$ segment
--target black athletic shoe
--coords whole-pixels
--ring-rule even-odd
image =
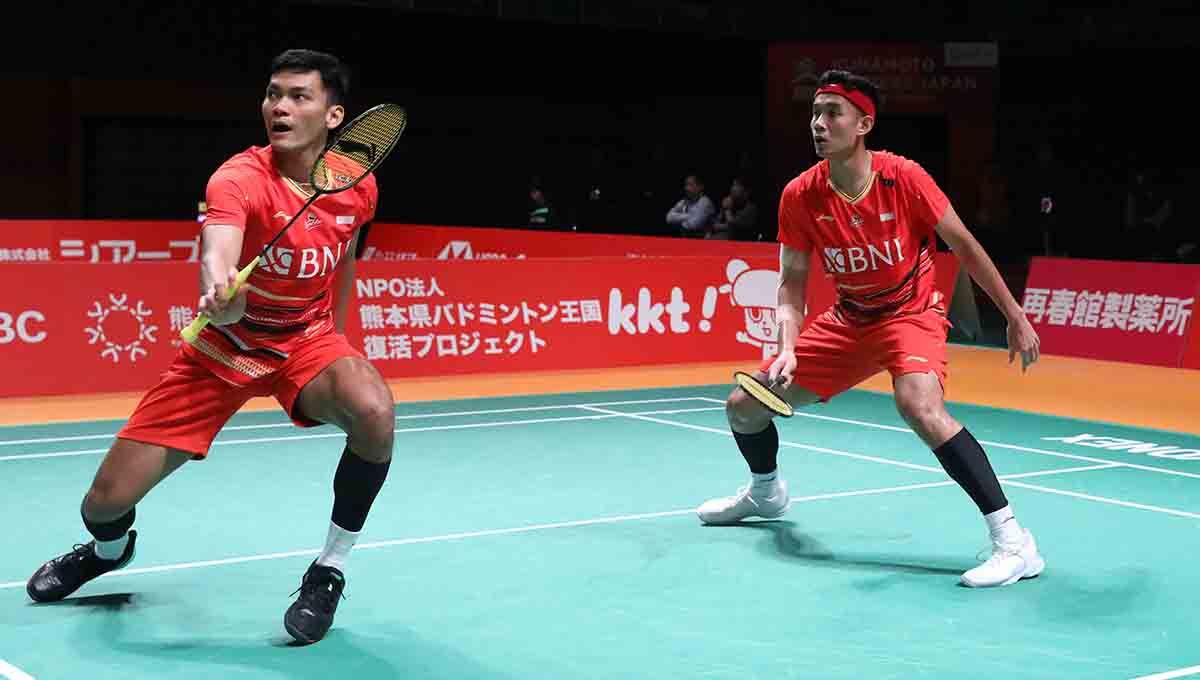
[[[94,553],[94,541],[83,544],[76,544],[72,551],[46,562],[31,576],[27,584],[27,592],[30,598],[37,602],[51,602],[61,600],[74,592],[85,583],[107,572],[122,568],[132,561],[134,556],[137,530],[130,530],[128,542],[121,557],[115,560],[103,560]]]
[[[290,635],[298,641],[304,643],[314,643],[323,638],[333,623],[334,615],[345,586],[345,577],[341,571],[333,567],[318,565],[314,561],[304,575],[301,586],[293,594],[299,592],[300,596],[287,610],[284,621],[285,628]]]

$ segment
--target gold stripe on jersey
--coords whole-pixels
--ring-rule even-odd
[[[306,200],[312,196],[316,191],[304,188],[313,186],[308,183],[301,183],[281,174],[280,176],[284,179],[286,185],[295,193]],[[329,169],[326,166],[323,170],[324,178],[324,186],[329,186],[333,183],[331,174]]]
[[[873,186],[878,172],[872,171],[863,189],[857,195],[852,196],[844,192],[834,184],[831,176],[826,180],[831,189],[841,198],[850,204],[853,205],[861,201],[869,192]]]
[[[271,368],[245,356],[232,356],[200,336],[192,346],[212,359],[226,366],[253,378],[262,378],[275,371]]]
[[[302,186],[300,183],[286,176],[280,175],[283,179],[286,186],[292,191],[300,197],[306,200],[311,197],[314,191],[309,191],[303,188],[303,186],[308,186],[307,184]]]

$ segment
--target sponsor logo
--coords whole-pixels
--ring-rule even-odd
[[[900,239],[897,237],[878,244],[869,244],[865,247],[824,248],[824,264],[827,272],[841,274],[854,274],[870,271],[877,271],[884,266],[891,267],[904,260]]]
[[[1143,454],[1153,457],[1180,460],[1200,460],[1200,449],[1191,449],[1121,438],[1096,435],[1085,433],[1077,435],[1064,437],[1044,437],[1044,441],[1055,441],[1087,447],[1113,451],[1126,451],[1130,453]]]
[[[130,305],[128,294],[110,294],[106,301],[95,301],[87,316],[93,320],[93,325],[84,329],[88,337],[88,344],[100,346],[100,357],[110,359],[114,363],[119,363],[123,357],[132,362],[148,354],[146,346],[155,343],[158,327],[149,321],[153,313],[140,299],[135,305]]]

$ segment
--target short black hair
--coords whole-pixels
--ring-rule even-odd
[[[290,49],[281,53],[272,60],[269,75],[273,76],[280,72],[302,72],[317,71],[320,75],[322,83],[331,105],[343,105],[349,93],[350,75],[348,67],[334,55],[318,51],[303,49]]]
[[[850,91],[859,91],[865,94],[875,106],[877,113],[880,108],[880,89],[875,83],[865,77],[843,70],[827,70],[820,77],[818,81],[818,88],[828,85],[840,85]]]

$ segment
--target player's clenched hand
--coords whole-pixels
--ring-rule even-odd
[[[1040,353],[1040,338],[1026,317],[1022,314],[1015,319],[1009,321],[1007,329],[1007,341],[1009,349],[1009,363],[1011,364],[1018,352],[1022,360],[1022,372],[1039,359]]]
[[[237,269],[230,267],[225,281],[217,281],[211,286],[200,299],[198,306],[199,311],[207,315],[211,323],[217,325],[226,325],[238,322],[244,313],[246,302],[246,288],[243,286],[239,288],[231,299],[227,299],[228,291],[236,285]]]
[[[768,384],[774,387],[786,388],[791,385],[793,374],[797,365],[796,357],[793,352],[787,351],[780,354],[770,366],[768,372]]]

